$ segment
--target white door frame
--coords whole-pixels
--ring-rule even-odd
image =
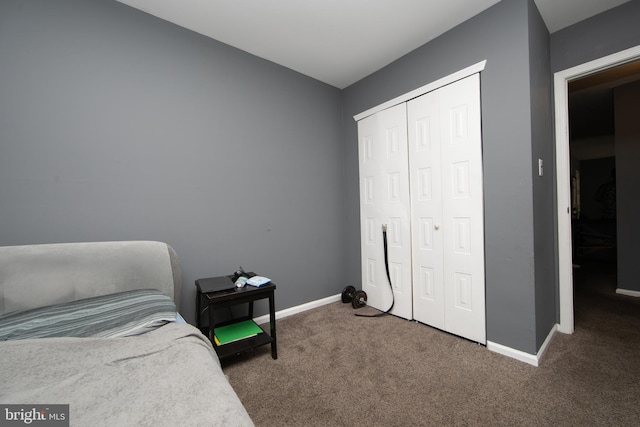
[[[558,253],[560,320],[558,331],[569,334],[574,333],[573,287],[571,229],[570,157],[569,138],[568,82],[618,65],[640,59],[640,45],[561,71],[555,72],[554,79],[555,120],[556,144],[556,180],[558,233],[557,237]]]

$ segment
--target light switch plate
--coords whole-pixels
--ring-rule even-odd
[[[538,170],[539,176],[543,176],[543,161],[542,159],[538,159]]]

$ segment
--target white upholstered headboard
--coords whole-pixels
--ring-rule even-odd
[[[118,241],[116,242],[97,242],[10,246],[0,246],[0,314],[13,311],[45,306],[95,296],[135,289],[154,288],[173,298],[178,308],[181,288],[181,270],[175,251],[166,243],[151,241]]]

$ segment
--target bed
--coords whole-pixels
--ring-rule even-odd
[[[68,405],[69,425],[148,426],[253,426],[251,419],[226,378],[210,342],[194,327],[181,320],[176,308],[180,296],[181,274],[176,254],[170,246],[161,242],[136,241],[132,242],[102,242],[0,247],[0,405],[24,405],[25,411],[35,405]]]

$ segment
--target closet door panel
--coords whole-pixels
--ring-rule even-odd
[[[395,304],[391,313],[409,319],[413,319],[481,343],[486,343],[482,153],[479,75],[476,74],[370,116],[358,122],[359,135],[362,260],[363,289],[367,292],[370,305],[381,310],[387,310],[392,300],[384,264],[382,225],[386,225],[389,266]]]
[[[392,314],[409,319],[412,319],[411,244],[409,209],[410,211],[407,151],[406,105],[402,104],[378,113],[358,122],[360,171],[362,279],[362,286],[368,297],[368,305],[383,311],[387,310],[395,299]],[[393,298],[385,267],[382,228],[383,223],[387,228],[387,241],[389,273],[393,287]]]
[[[414,319],[441,329],[445,328],[444,313],[442,210],[440,147],[440,128],[439,91],[434,91],[408,102],[407,107],[409,147],[409,161],[411,197],[412,245]]]
[[[486,343],[485,306],[483,193],[481,128],[480,119],[479,74],[439,89],[440,96],[442,187],[443,230],[445,238],[443,242],[445,321],[447,331],[481,343]]]

